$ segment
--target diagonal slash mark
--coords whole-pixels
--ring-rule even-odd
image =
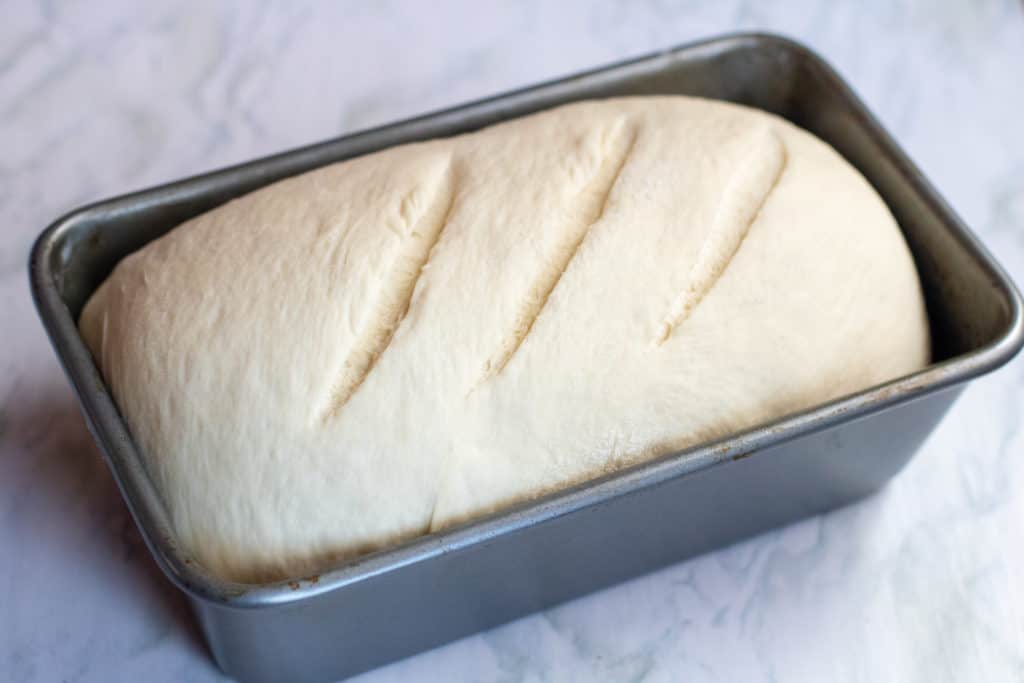
[[[603,216],[613,189],[635,146],[638,133],[634,125],[622,118],[605,134],[612,153],[604,155],[589,182],[581,189],[575,209],[579,212],[579,219],[570,225],[554,248],[554,257],[531,285],[514,319],[511,333],[505,337],[500,347],[485,363],[478,380],[467,392],[467,396],[482,384],[502,371],[522,344],[550,296],[590,230]],[[439,486],[428,516],[427,532],[435,528],[436,514],[451,461],[450,455],[444,459],[439,467],[441,473]]]
[[[592,227],[602,218],[612,191],[636,143],[637,133],[636,128],[620,120],[608,134],[612,141],[612,151],[603,158],[590,180],[579,193],[580,199],[576,207],[581,219],[567,227],[554,249],[554,256],[530,286],[524,300],[520,305],[512,324],[510,333],[504,337],[500,346],[485,362],[479,377],[468,393],[502,371],[525,340],[552,293]]]
[[[728,267],[768,198],[777,185],[786,167],[788,160],[784,144],[770,128],[762,128],[755,134],[756,138],[750,145],[751,152],[728,180],[710,230],[689,273],[686,286],[673,302],[659,326],[653,344],[659,346],[666,342],[672,334],[690,315],[712,288]]]
[[[431,197],[421,215],[409,221],[413,225],[404,238],[384,280],[376,302],[368,317],[368,322],[359,332],[323,404],[315,413],[315,419],[323,423],[336,416],[362,384],[392,340],[395,332],[408,311],[414,290],[433,249],[438,242],[448,221],[456,195],[453,162],[450,161],[432,192]],[[415,194],[416,189],[402,201],[401,214],[407,216]]]

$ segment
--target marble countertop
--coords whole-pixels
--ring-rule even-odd
[[[6,2],[0,29],[0,622],[0,679],[14,681],[221,681],[183,600],[155,569],[96,450],[33,310],[24,267],[32,240],[57,215],[90,201],[725,31],[754,28],[782,32],[808,43],[836,66],[1019,283],[1024,281],[1024,8],[1017,0],[965,2],[757,2],[367,3],[130,2]],[[1024,681],[1024,400],[1024,362],[1019,360],[972,385],[912,462],[881,494],[855,506],[809,520],[364,675],[359,681],[928,681]]]

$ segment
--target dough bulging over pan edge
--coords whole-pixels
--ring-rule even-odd
[[[917,370],[930,360],[928,325],[918,277],[901,232],[881,199],[858,173],[826,144],[778,117],[736,105],[682,96],[582,101],[456,137],[393,148],[286,179],[192,219],[124,259],[88,302],[79,323],[166,505],[181,546],[217,576],[243,582],[261,582],[316,573],[331,563],[451,525],[655,456],[764,422]]]

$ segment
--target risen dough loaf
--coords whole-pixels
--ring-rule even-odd
[[[393,148],[284,180],[191,220],[123,260],[86,306],[79,324],[137,441],[183,547],[223,578],[252,582],[308,574],[333,561],[416,536],[674,449],[721,436],[919,369],[930,358],[927,321],[916,271],[897,225],[869,184],[829,146],[777,117],[730,104],[676,96],[580,102],[453,138]]]

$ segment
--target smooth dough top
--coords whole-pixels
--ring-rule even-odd
[[[919,369],[929,361],[928,326],[917,273],[896,221],[867,182],[829,146],[778,117],[740,106],[686,97],[642,97],[575,103],[457,137],[392,148],[286,179],[193,219],[124,259],[88,302],[80,319],[81,329],[134,436],[184,549],[216,575],[240,582],[261,582],[317,572],[332,562],[453,524],[650,457],[731,433]]]

